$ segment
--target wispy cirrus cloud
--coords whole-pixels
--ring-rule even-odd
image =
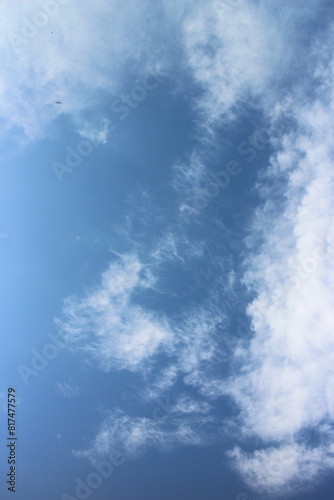
[[[100,286],[90,292],[83,298],[69,297],[65,302],[61,317],[56,321],[66,340],[73,345],[92,356],[104,370],[127,368],[131,371],[138,369],[166,344],[173,343],[173,335],[165,318],[156,316],[131,302],[131,296],[135,290],[146,287],[150,284],[145,277],[145,268],[134,256],[123,256],[121,263],[114,263],[102,274]]]
[[[79,394],[79,387],[70,382],[58,382],[56,388],[58,393],[61,394],[66,398],[70,398],[74,397]]]
[[[199,430],[200,424],[209,423],[216,420],[209,414],[210,406],[204,402],[200,403],[188,397],[180,397],[176,404],[169,408],[166,419],[157,420],[153,418],[131,416],[118,409],[112,412],[101,424],[98,432],[89,449],[73,451],[75,455],[81,458],[87,458],[94,462],[104,457],[113,449],[120,450],[125,457],[131,459],[138,457],[151,448],[156,448],[166,451],[182,445],[196,445],[205,446],[209,443],[206,433]]]
[[[165,380],[164,385],[169,378],[172,384],[177,372],[188,374],[199,370],[202,365],[208,363],[216,364],[220,354],[217,326],[222,326],[226,319],[226,312],[220,310],[216,297],[209,295],[206,301],[199,307],[195,305],[184,308],[180,313],[168,319],[163,310],[158,314],[149,308],[137,305],[134,295],[149,290],[160,295],[170,293],[170,289],[163,289],[160,281],[154,277],[157,269],[153,262],[152,267],[142,264],[136,256],[128,254],[119,257],[119,260],[109,265],[108,269],[102,274],[100,284],[92,289],[83,297],[67,297],[61,315],[55,320],[68,346],[80,350],[96,360],[100,367],[107,371],[125,368],[131,371],[145,371],[145,363],[153,360],[158,353],[165,352],[169,357],[168,366],[161,366],[161,372],[166,369],[170,374]],[[161,254],[158,259],[161,265]]]

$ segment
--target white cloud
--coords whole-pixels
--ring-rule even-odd
[[[111,97],[123,92],[125,83],[125,69],[130,60],[134,75],[146,75],[160,69],[159,55],[163,45],[156,44],[153,52],[150,41],[158,32],[154,24],[146,22],[155,14],[155,4],[149,1],[138,4],[128,1],[114,1],[98,0],[92,5],[90,1],[84,0],[79,3],[72,0],[44,0],[38,4],[21,0],[14,3],[9,0],[4,0],[0,6],[1,30],[0,52],[3,70],[0,81],[0,116],[8,130],[17,132],[18,136],[30,139],[37,138],[45,133],[45,128],[61,113],[69,114],[77,122],[86,123],[83,112],[94,109],[102,92]],[[54,14],[48,14],[47,3],[55,4]],[[164,37],[160,26],[159,40]],[[63,105],[57,105],[54,101],[61,101]]]
[[[259,217],[247,244],[253,250],[247,262],[246,285],[258,294],[248,309],[255,335],[248,350],[237,348],[235,358],[238,363],[245,357],[244,369],[227,384],[212,369],[221,358],[221,346],[217,334],[217,325],[226,323],[226,312],[219,300],[222,295],[216,279],[206,299],[169,321],[133,303],[134,292],[155,284],[151,271],[134,256],[124,257],[122,264],[112,264],[102,276],[101,284],[83,299],[71,298],[66,301],[61,326],[65,335],[85,352],[91,354],[103,369],[145,370],[146,364],[164,349],[170,357],[160,373],[142,392],[148,400],[163,393],[182,376],[184,382],[211,399],[230,393],[241,408],[239,437],[260,439],[262,448],[248,454],[235,447],[230,456],[248,484],[264,492],[286,493],[296,483],[315,478],[332,465],[333,444],[331,426],[334,419],[333,392],[334,373],[333,302],[334,271],[332,261],[333,254],[334,178],[333,174],[334,100],[332,93],[333,65],[326,68],[325,61],[313,73],[312,65],[320,52],[310,53],[310,65],[303,69],[305,89],[298,87],[289,95],[287,77],[298,77],[288,72],[304,48],[298,25],[317,13],[316,2],[309,1],[301,14],[299,6],[290,4],[280,10],[281,2],[240,2],[235,10],[217,0],[204,5],[200,2],[164,2],[165,24],[175,32],[169,54],[179,48],[176,64],[187,62],[182,73],[190,73],[203,92],[193,106],[204,112],[204,126],[233,116],[244,102],[256,102],[272,121],[272,132],[278,131],[277,116],[286,114],[294,119],[294,128],[286,136],[271,140],[276,152],[269,168],[260,180],[259,192],[267,202],[256,212]],[[158,50],[152,50],[152,41],[161,27],[155,18],[153,31],[140,30],[153,3],[147,1],[143,10],[123,2],[106,3],[100,0],[92,12],[87,1],[80,8],[67,5],[69,15],[57,19],[57,36],[54,48],[46,40],[46,33],[28,43],[33,65],[24,48],[18,56],[23,83],[19,89],[12,90],[17,70],[11,70],[1,84],[4,89],[3,115],[10,123],[22,126],[29,136],[36,134],[41,121],[48,121],[55,108],[41,107],[42,102],[52,103],[55,94],[64,102],[63,111],[77,117],[81,110],[92,104],[96,90],[109,88],[111,92],[118,92],[122,78],[113,80],[114,71],[122,75],[124,61],[129,57],[143,62],[141,70],[171,63],[161,43],[166,33],[156,38]],[[172,431],[145,417],[130,417],[120,411],[112,414],[103,424],[90,451],[77,453],[82,456],[106,453],[111,446],[120,446],[130,456],[135,456],[152,444],[164,448],[177,444],[202,444],[206,441],[196,433],[190,420],[178,421]],[[200,148],[195,148],[187,165],[176,168],[175,185],[184,195],[181,208],[191,213],[186,197],[194,194],[205,178],[207,157]],[[189,256],[182,240],[171,231],[150,251],[158,266],[167,261],[178,260],[184,266]],[[184,396],[174,408],[183,414],[206,413],[207,407]],[[306,446],[301,431],[317,429],[321,445]],[[323,83],[317,87],[319,98],[310,104],[307,92],[314,82],[314,76]],[[203,133],[202,146],[214,140],[213,131]],[[31,101],[25,98],[37,84],[40,90]],[[95,132],[84,126],[80,133],[91,138]],[[108,23],[117,18],[117,29],[110,31]],[[205,256],[204,245],[197,254]],[[72,23],[76,15],[81,22]],[[97,137],[104,142],[106,134]]]
[[[240,100],[266,93],[286,72],[302,49],[296,24],[316,16],[318,3],[309,1],[302,11],[296,6],[287,3],[282,13],[279,2],[252,2],[240,1],[233,7],[226,1],[211,0],[204,5],[199,1],[187,1],[164,0],[161,4],[148,0],[138,3],[121,0],[112,1],[98,0],[93,4],[87,0],[83,0],[79,3],[72,0],[45,0],[37,5],[31,2],[3,0],[0,7],[1,31],[0,52],[3,72],[0,81],[0,117],[6,129],[28,139],[38,138],[48,130],[48,126],[61,112],[71,116],[80,131],[84,130],[88,111],[95,123],[94,109],[102,94],[107,99],[122,94],[131,68],[132,75],[139,79],[148,74],[167,70],[174,74],[174,91],[185,89],[185,74],[204,90],[200,101],[194,101],[194,106],[203,109],[209,121],[219,118]],[[54,101],[61,101],[63,105],[56,105]]]
[[[65,382],[58,382],[56,387],[58,392],[67,398],[71,398],[79,394],[79,388],[71,383]]]
[[[79,130],[79,135],[90,141],[94,144],[106,144],[109,133],[111,124],[111,122],[109,119],[105,118],[100,123],[98,128],[92,128],[90,123],[86,123],[86,128]]]
[[[258,450],[251,454],[244,453],[237,447],[228,454],[245,481],[253,488],[264,494],[270,493],[276,496],[281,496],[294,493],[305,489],[316,484],[323,473],[334,466],[334,456],[328,456],[328,451],[327,447],[311,448],[295,444]]]
[[[228,140],[217,126],[221,125],[232,124],[236,117],[243,128],[245,119],[255,119],[254,116],[263,111],[266,117],[270,116],[273,108],[277,107],[277,100],[283,101],[289,94],[291,86],[287,84],[287,78],[293,78],[295,82],[300,78],[305,85],[307,72],[314,67],[318,57],[311,52],[302,36],[303,29],[314,19],[321,15],[322,6],[312,0],[306,4],[302,14],[297,5],[285,1],[283,9],[281,0],[269,2],[263,1],[250,2],[241,0],[234,3],[212,0],[204,5],[195,2],[182,17],[181,39],[184,52],[184,65],[200,90],[192,104],[197,112],[198,137],[197,145],[189,154],[187,160],[176,162],[174,169],[174,187],[180,196],[179,209],[185,220],[198,217],[198,210],[205,209],[221,190],[210,177],[209,162],[218,164],[219,159],[214,157],[218,146]],[[228,204],[228,191],[224,190],[224,196],[219,197],[219,204]],[[300,59],[307,60],[307,64],[300,66]],[[298,67],[298,72],[291,70]]]
[[[149,283],[145,277],[145,270],[143,266],[133,255],[123,256],[121,263],[113,263],[102,275],[101,284],[81,299],[74,297],[66,299],[61,319],[56,320],[68,343],[74,345],[95,358],[103,369],[107,371],[115,369],[125,368],[131,371],[143,368],[143,363],[151,358],[166,344],[173,344],[173,337],[166,320],[162,317],[158,317],[136,305],[132,301],[132,295],[136,290],[146,288]]]
[[[162,450],[169,450],[175,446],[186,445],[205,445],[206,441],[205,434],[198,432],[198,421],[189,420],[184,418],[171,420],[169,417],[164,425],[150,418],[142,417],[132,417],[124,413],[120,410],[116,410],[102,423],[98,432],[90,448],[86,450],[73,452],[76,456],[94,461],[109,454],[110,450],[118,450],[127,458],[132,459],[142,454],[152,447],[156,447]],[[202,420],[206,419],[202,415]]]
[[[280,443],[268,451],[260,450],[246,456],[240,449],[233,453],[239,468],[249,485],[268,492],[280,487],[283,495],[291,482],[298,481],[307,483],[334,465],[331,455],[334,441],[331,427],[334,423],[333,387],[334,375],[334,268],[333,264],[334,246],[334,232],[333,227],[334,209],[333,196],[334,190],[333,151],[334,131],[334,95],[333,91],[334,67],[333,61],[323,74],[323,83],[318,89],[318,95],[314,102],[307,101],[301,96],[285,104],[288,112],[298,117],[294,131],[284,136],[279,151],[273,156],[270,168],[265,172],[259,185],[260,192],[266,201],[259,210],[260,218],[253,223],[253,233],[248,242],[251,252],[247,262],[248,270],[245,277],[245,284],[258,295],[248,308],[254,331],[254,337],[246,354],[242,373],[233,378],[227,391],[232,394],[242,410],[240,420],[244,436],[260,438],[264,444]],[[293,461],[277,474],[270,468],[272,461],[291,446]],[[322,444],[305,445],[302,431],[308,432],[312,429],[318,433]],[[325,421],[330,426],[322,426]]]
[[[294,4],[285,2],[283,9],[281,1],[268,2],[264,1],[250,2],[243,0],[236,2],[234,9],[226,2],[214,0],[206,3],[204,9],[201,3],[195,4],[189,15],[183,19],[183,36],[187,61],[194,76],[203,89],[203,95],[200,101],[200,105],[206,117],[205,128],[211,122],[222,118],[223,113],[233,115],[235,111],[241,112],[244,102],[251,103],[253,98],[259,98],[262,103],[276,101],[276,93],[291,65],[297,62],[303,47],[299,38],[300,32],[297,27],[298,23],[310,21],[317,12],[317,3],[313,1],[307,3],[303,12]]]
[[[186,163],[181,162],[175,163],[174,167],[173,185],[176,190],[180,192],[182,198],[183,204],[189,204],[190,208],[198,208],[194,206],[193,199],[200,195],[202,191],[202,186],[207,178],[207,169],[205,165],[205,158],[202,158],[199,152],[193,151]]]
[[[118,262],[111,263],[101,277],[101,283],[82,298],[72,296],[65,299],[61,316],[55,320],[68,345],[73,349],[80,350],[93,357],[104,371],[122,369],[146,371],[146,363],[159,353],[164,352],[168,355],[165,366],[160,366],[161,377],[151,382],[151,387],[145,390],[147,395],[164,390],[174,383],[179,374],[187,374],[187,383],[195,384],[201,380],[200,372],[208,365],[217,363],[221,356],[217,326],[223,325],[226,320],[226,313],[220,310],[215,296],[206,297],[203,304],[185,309],[181,314],[168,320],[162,313],[158,315],[145,308],[136,305],[133,299],[134,294],[152,287],[156,292],[156,280],[152,278],[152,271],[150,267],[141,263],[135,255],[123,255]],[[209,295],[216,293],[214,286]],[[161,265],[161,254],[158,260]]]
[[[175,404],[171,410],[172,413],[183,415],[190,414],[205,414],[209,412],[213,407],[205,401],[201,401],[195,400],[191,398],[185,394],[181,394],[178,398]]]
[[[167,390],[174,386],[180,374],[179,369],[173,362],[167,366],[160,369],[158,374],[153,381],[150,382],[146,388],[142,391],[142,395],[143,399],[148,400],[155,400],[160,397],[161,394],[165,394]]]

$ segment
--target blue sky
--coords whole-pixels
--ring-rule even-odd
[[[127,1],[49,0],[30,2],[4,0],[0,8],[1,31],[0,122],[3,127],[0,154],[0,235],[1,405],[3,413],[0,454],[0,490],[3,498],[11,497],[6,480],[9,471],[6,422],[8,386],[17,389],[16,499],[185,500],[332,499],[334,450],[334,320],[333,145],[334,13],[331,1],[245,0],[160,0]]]

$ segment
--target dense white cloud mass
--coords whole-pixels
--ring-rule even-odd
[[[237,466],[237,470],[241,473],[246,482],[254,489],[264,494],[269,492],[277,497],[291,494],[302,491],[312,485],[314,487],[321,476],[334,466],[334,461],[333,454],[328,446],[312,448],[296,444],[292,445],[287,444],[279,447],[272,447],[256,451],[252,454],[242,453],[240,448],[236,448],[227,454]]]
[[[334,276],[333,257],[334,253],[333,204],[334,182],[333,159],[334,123],[333,60],[322,74],[323,81],[315,101],[307,103],[303,100],[294,100],[286,104],[287,112],[296,116],[295,130],[283,138],[280,149],[273,157],[270,165],[258,187],[266,201],[260,210],[260,221],[253,224],[254,233],[248,242],[252,252],[248,259],[248,271],[245,278],[247,285],[258,294],[248,308],[254,331],[242,374],[232,380],[229,390],[241,407],[241,424],[245,436],[256,436],[265,443],[278,442],[277,448],[264,449],[248,455],[236,450],[232,454],[240,471],[249,483],[268,492],[284,486],[294,480],[307,483],[320,473],[333,465],[334,383]],[[277,471],[272,468],[273,462],[288,449],[291,449],[291,462]],[[312,430],[318,434],[316,442],[308,442],[304,434]],[[283,196],[277,196],[278,185],[282,186]]]

